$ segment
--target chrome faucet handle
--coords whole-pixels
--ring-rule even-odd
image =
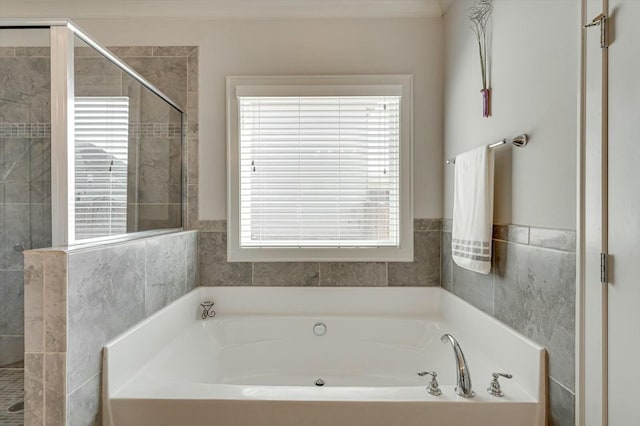
[[[501,388],[499,381],[499,377],[503,377],[510,380],[513,376],[507,373],[498,373],[494,372],[492,375],[492,379],[488,388],[487,387],[487,392],[493,396],[498,397],[503,397],[504,393]]]
[[[417,372],[418,376],[422,376],[431,375],[431,379],[427,388],[426,388],[428,393],[435,396],[439,396],[442,393],[436,378],[438,374],[434,371],[423,371],[418,373]]]

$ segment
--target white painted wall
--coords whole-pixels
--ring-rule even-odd
[[[444,128],[444,150],[447,159],[476,146],[525,132],[531,136],[530,144],[523,150],[503,148],[496,151],[496,174],[494,223],[513,223],[534,226],[575,229],[577,112],[578,44],[577,20],[579,3],[573,0],[494,0],[491,55],[491,84],[493,92],[493,117],[482,119],[481,86],[479,58],[475,36],[469,27],[468,9],[472,1],[454,1],[444,16],[445,63]],[[447,166],[444,173],[444,217],[452,218],[453,188],[453,166]]]
[[[231,75],[360,74],[414,74],[414,212],[416,217],[442,218],[442,22],[440,18],[399,19],[323,19],[255,20],[78,20],[79,25],[105,45],[200,45],[200,164],[199,219],[217,220],[226,218],[225,93],[225,76]]]

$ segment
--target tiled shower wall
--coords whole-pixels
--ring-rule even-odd
[[[576,235],[574,231],[549,229],[510,225],[499,225],[494,227],[492,272],[488,275],[477,274],[458,267],[451,259],[451,221],[444,220],[442,237],[442,286],[482,310],[545,347],[548,355],[549,425],[574,426],[575,319]]]
[[[22,362],[23,357],[23,267],[22,250],[34,247],[47,247],[51,245],[50,153],[50,109],[49,58],[25,48],[1,48],[0,53],[0,131],[0,366]]]
[[[197,283],[197,232],[187,231],[91,248],[68,251],[52,249],[28,251],[25,257],[26,334],[25,339],[25,426],[101,425],[100,396],[102,347],[110,340],[195,287]]]

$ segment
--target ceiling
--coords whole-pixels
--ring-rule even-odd
[[[452,0],[0,0],[0,18],[13,18],[17,17],[32,18],[50,18],[95,19],[113,18],[178,19],[184,18],[195,19],[256,18],[369,18],[396,17],[440,17]]]

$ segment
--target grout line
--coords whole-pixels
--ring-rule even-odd
[[[386,281],[386,286],[389,287],[389,262],[385,262]]]
[[[575,396],[575,391],[573,391],[568,388],[563,384],[561,383],[556,379],[549,375],[548,374],[548,378],[561,387],[566,391]]]
[[[42,325],[41,336],[42,352],[44,353],[46,350],[45,342],[46,326],[45,303],[45,288],[46,266],[45,258],[48,254],[44,253],[40,256],[42,270],[41,283],[41,311]],[[44,375],[43,380],[44,382]]]
[[[99,371],[93,375],[89,378],[80,384],[74,389],[66,394],[66,397],[68,397],[72,395],[73,393],[77,392],[81,388],[87,384],[97,376],[100,376],[102,373],[102,371]]]
[[[42,366],[41,370],[42,378],[42,405],[41,409],[43,425],[45,424],[46,418],[46,383],[47,385],[46,376],[46,355],[44,352],[42,355]]]

